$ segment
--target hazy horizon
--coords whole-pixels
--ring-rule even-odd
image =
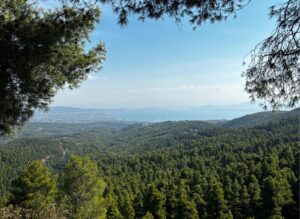
[[[38,111],[30,121],[35,122],[56,122],[60,123],[69,122],[73,123],[82,122],[120,121],[154,122],[190,120],[229,120],[255,113],[265,111],[259,104],[241,103],[242,104],[226,105],[207,105],[196,107],[185,107],[167,108],[168,107],[155,108],[151,107],[145,108],[84,108],[60,106],[53,107],[47,112]],[[293,110],[284,108],[283,110]]]
[[[189,105],[183,106],[175,106],[177,105],[171,106],[155,106],[157,107],[151,106],[141,106],[121,107],[123,106],[117,107],[113,107],[89,106],[72,104],[70,105],[56,105],[54,104],[50,105],[50,108],[68,108],[87,109],[108,110],[129,109],[157,109],[188,109],[205,108],[209,107],[218,108],[234,108],[239,109],[237,108],[243,109],[255,108],[254,109],[265,111],[264,110],[260,103],[253,102],[255,103],[250,102],[243,102],[232,104],[215,104],[193,105],[187,106]]]

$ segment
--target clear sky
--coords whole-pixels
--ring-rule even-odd
[[[107,59],[103,64],[102,70],[90,76],[88,80],[82,83],[79,89],[71,90],[66,89],[58,92],[51,106],[63,106],[105,108],[183,107],[191,107],[207,105],[228,105],[249,102],[248,95],[243,91],[245,79],[241,77],[241,73],[247,67],[242,65],[244,56],[258,43],[271,34],[276,22],[268,17],[269,8],[275,1],[267,0],[252,0],[252,2],[239,12],[236,19],[231,18],[227,21],[215,24],[204,24],[194,31],[188,22],[184,22],[179,28],[170,17],[158,21],[148,20],[144,22],[137,21],[137,17],[131,16],[127,26],[121,28],[117,23],[117,16],[107,7],[102,8],[102,19],[91,36],[91,42],[104,41],[107,51]]]

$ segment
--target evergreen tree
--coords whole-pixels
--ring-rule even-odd
[[[197,209],[195,203],[192,201],[188,201],[187,199],[183,198],[181,198],[179,202],[178,208],[178,218],[192,219],[196,219],[199,218],[198,215]]]
[[[282,216],[282,207],[293,202],[292,196],[293,196],[290,185],[289,186],[288,181],[281,176],[275,178],[271,176],[270,176],[265,179],[264,180],[264,186],[262,195],[264,206],[264,216],[267,217],[281,218]]]
[[[232,185],[232,196],[230,201],[231,205],[231,209],[234,216],[237,217],[239,216],[240,208],[240,193],[241,187],[238,181],[236,180],[238,179],[235,179]]]
[[[243,218],[249,216],[249,209],[250,197],[248,192],[247,187],[248,186],[244,185],[243,184],[240,196],[241,206],[241,213]]]
[[[66,84],[71,88],[77,87],[82,80],[86,79],[88,74],[93,70],[97,70],[104,59],[105,53],[104,45],[101,42],[89,51],[85,45],[88,40],[88,35],[94,28],[100,17],[100,9],[88,3],[81,6],[77,4],[72,5],[64,3],[54,10],[42,10],[40,5],[36,1],[24,0],[0,0],[0,7],[0,78],[0,134],[5,134],[11,132],[15,126],[21,125],[33,115],[34,109],[47,109],[47,106],[51,101],[57,90],[63,88]]]
[[[106,204],[107,202],[106,207],[107,209],[106,214],[106,218],[109,219],[123,219],[123,217],[118,208],[116,198],[111,194],[110,193],[107,199],[106,200]]]
[[[175,190],[176,189],[174,185],[171,185],[171,188],[168,188],[168,190],[167,194],[165,207],[168,218],[175,218],[177,214],[178,210],[178,199],[177,194]]]
[[[139,194],[136,194],[136,196],[133,201],[133,205],[135,210],[136,217],[140,217],[139,218],[143,217],[145,212],[144,211],[145,207],[143,202],[144,198],[142,194],[141,193],[137,193]]]
[[[227,217],[229,213],[228,208],[226,204],[226,202],[224,198],[224,192],[222,188],[222,184],[213,176],[211,176],[209,182],[209,186],[206,196],[207,194],[206,200],[207,206],[207,213],[206,217],[209,218],[225,218]]]
[[[227,175],[225,181],[225,186],[224,191],[225,199],[228,200],[232,200],[233,193],[232,188],[232,182],[231,178]]]
[[[250,201],[250,215],[253,216],[257,216],[257,218],[260,214],[261,202],[261,191],[259,183],[257,179],[254,175],[251,175],[250,179],[250,183],[248,186],[248,190]]]
[[[49,204],[54,203],[56,188],[56,184],[54,179],[51,175],[49,170],[42,161],[35,161],[27,168],[23,171],[20,175],[12,184],[12,192],[11,190],[13,196],[12,203],[19,205],[25,208],[34,209],[42,209],[48,206]]]
[[[196,219],[198,218],[198,214],[196,206],[194,202],[189,200],[189,198],[185,189],[185,187],[183,183],[180,187],[180,191],[178,205],[177,207],[178,209],[177,219],[178,218]]]
[[[203,198],[204,195],[201,196],[199,193],[194,193],[193,198],[195,204],[197,209],[198,215],[201,218],[205,213],[205,208],[206,204]]]
[[[120,198],[124,199],[123,200],[122,203],[120,207],[120,211],[124,217],[124,218],[129,219],[134,219],[135,215],[135,211],[133,207],[133,204],[128,192],[125,192],[125,195],[123,192],[123,194]]]
[[[148,212],[141,218],[144,219],[154,219],[154,216],[149,212]]]
[[[96,164],[86,157],[72,156],[70,160],[66,166],[62,179],[62,191],[64,195],[63,200],[66,206],[69,210],[70,217],[75,218],[101,218],[105,216],[104,199],[102,196],[105,188],[105,183],[100,179],[98,169]]]
[[[161,219],[167,218],[166,217],[165,206],[165,198],[163,194],[154,186],[156,185],[151,184],[148,188],[147,197],[146,195],[145,201],[145,205],[146,209],[150,211],[153,214],[154,218]]]

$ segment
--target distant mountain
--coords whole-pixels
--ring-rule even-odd
[[[252,127],[261,125],[287,118],[293,117],[299,120],[300,114],[300,107],[290,111],[262,112],[247,115],[231,120],[224,120],[186,121],[188,120],[180,121],[152,122],[134,122],[113,117],[112,114],[123,114],[127,111],[125,109],[116,109],[110,112],[110,114],[104,110],[90,109],[81,109],[66,107],[54,107],[49,114],[45,114],[40,118],[36,117],[32,122],[28,123],[14,136],[9,138],[9,140],[26,137],[59,136],[70,135],[87,132],[95,130],[108,129],[114,129],[118,134],[115,138],[126,138],[121,141],[131,141],[142,139],[152,141],[150,139],[165,138],[171,135],[175,138],[185,137],[187,133],[191,137],[190,133],[205,135],[211,133],[212,129],[216,130],[219,128],[229,128]],[[146,109],[138,111],[141,114],[152,111],[152,112],[159,111],[158,109]],[[135,110],[131,109],[126,112],[134,114]],[[0,141],[3,140],[7,141],[8,138],[1,137]]]
[[[231,119],[248,114],[260,111],[259,106],[251,104],[237,104],[239,105],[219,106],[186,107],[174,108],[157,108],[117,109],[87,109],[68,107],[53,107],[47,112],[43,112],[37,111],[31,121],[34,122],[59,123],[82,123],[108,121],[129,121],[152,122],[172,121],[187,120],[209,120],[215,122],[218,120],[226,120]]]
[[[243,116],[244,117],[237,118],[229,121],[223,124],[223,127],[230,128],[248,127],[252,127],[266,124],[272,122],[293,117],[295,117],[295,119],[300,118],[300,108],[296,108],[296,109],[289,111],[273,111],[261,112]]]

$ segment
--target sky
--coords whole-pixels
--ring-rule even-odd
[[[269,8],[275,1],[252,0],[245,8],[237,13],[237,18],[230,17],[227,21],[215,24],[205,24],[194,30],[190,24],[184,21],[180,27],[172,19],[167,17],[159,21],[148,20],[144,22],[138,21],[136,16],[129,16],[129,25],[122,27],[117,24],[117,17],[108,6],[102,7],[102,14],[101,21],[91,34],[91,45],[100,41],[104,42],[107,50],[107,55],[100,71],[92,74],[76,89],[70,90],[66,88],[58,92],[51,106],[64,106],[88,108],[145,108],[149,107],[158,108],[189,107],[195,107],[207,105],[229,105],[249,102],[248,96],[244,89],[245,78],[241,77],[241,73],[247,68],[243,64],[243,60],[247,53],[266,37],[270,35],[275,26],[275,20],[268,17]]]

